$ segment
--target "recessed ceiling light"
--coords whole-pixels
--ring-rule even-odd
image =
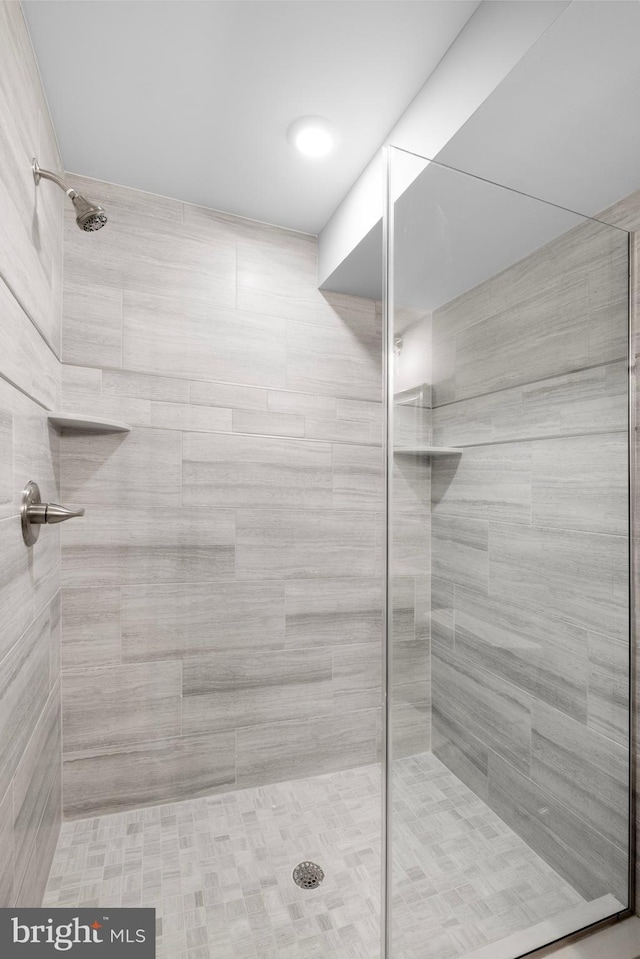
[[[338,142],[339,136],[333,124],[321,117],[315,116],[301,117],[293,122],[288,129],[288,137],[293,146],[300,152],[306,156],[317,158],[326,156]]]

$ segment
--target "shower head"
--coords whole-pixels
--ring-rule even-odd
[[[54,173],[41,169],[34,157],[32,164],[32,169],[36,185],[39,184],[41,178],[49,179],[56,183],[67,195],[71,200],[77,213],[76,222],[79,228],[86,232],[94,232],[101,229],[107,223],[107,215],[101,206],[93,203],[85,197],[79,194],[72,188],[68,187],[66,183]]]
[[[107,217],[102,207],[93,203],[83,196],[79,194],[69,194],[77,214],[76,219],[76,223],[81,230],[88,232],[93,232],[102,228],[107,223]]]

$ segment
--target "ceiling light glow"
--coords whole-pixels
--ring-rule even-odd
[[[290,141],[303,155],[315,158],[326,156],[336,144],[339,138],[335,127],[328,121],[320,117],[312,116],[300,118],[292,123],[288,131],[288,137]]]

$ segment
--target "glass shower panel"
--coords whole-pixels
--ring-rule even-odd
[[[388,276],[388,501],[389,620],[387,710],[389,959],[511,959],[627,909],[629,901],[629,568],[628,233],[394,148],[389,151]]]

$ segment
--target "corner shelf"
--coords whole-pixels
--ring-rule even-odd
[[[394,454],[408,454],[430,456],[439,456],[460,455],[464,452],[462,448],[433,447],[434,446],[417,446],[413,447],[398,447],[393,450]]]
[[[91,432],[97,433],[104,432],[130,432],[131,428],[128,424],[120,422],[92,416],[53,411],[48,413],[48,421],[61,430]]]

